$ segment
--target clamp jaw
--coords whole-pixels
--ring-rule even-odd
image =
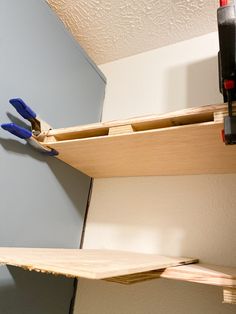
[[[219,83],[220,91],[223,95],[224,101],[228,103],[228,115],[224,119],[224,129],[222,132],[224,142],[228,145],[236,144],[236,116],[233,116],[232,102],[236,100],[236,8],[235,4],[229,5],[229,0],[220,0],[220,6],[217,11],[218,32],[219,36],[219,42],[220,50],[218,54],[219,74]]]
[[[40,143],[43,139],[42,132],[47,132],[52,129],[51,126],[39,118],[36,114],[23,100],[19,98],[9,100],[9,102],[24,119],[28,120],[31,124],[31,130],[26,129],[21,127],[14,123],[10,123],[2,124],[1,127],[5,130],[18,137],[19,138],[24,139],[32,146],[42,153],[51,156],[55,156],[59,153],[53,149],[47,148],[41,145]]]

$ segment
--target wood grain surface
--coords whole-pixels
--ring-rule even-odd
[[[178,258],[168,257],[152,254],[135,253],[131,252],[106,250],[57,249],[33,248],[4,248],[0,248],[0,264],[20,267],[30,271],[31,270],[59,275],[63,275],[69,277],[81,277],[91,279],[105,279],[110,277],[126,275],[166,268],[166,267],[175,266],[197,262],[197,259],[187,258]]]
[[[223,291],[224,303],[232,304],[236,304],[236,288],[232,289],[234,288],[225,288]]]
[[[214,105],[184,110],[165,115],[131,119],[131,120],[116,121],[85,126],[50,131],[45,138],[43,145],[55,149],[59,152],[58,158],[66,163],[92,177],[98,178],[103,177],[144,176],[167,175],[211,174],[232,173],[236,172],[236,145],[225,146],[221,138],[223,113],[227,110],[225,105]],[[217,116],[217,121],[214,121],[214,116]],[[122,130],[120,134],[118,129]]]

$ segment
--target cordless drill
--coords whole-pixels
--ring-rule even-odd
[[[220,50],[218,54],[219,74],[219,83],[220,91],[223,95],[224,101],[228,103],[228,115],[224,117],[224,124],[223,137],[225,144],[236,144],[236,116],[233,116],[232,102],[236,100],[236,5],[236,1],[231,5],[228,0],[220,0],[220,6],[217,11],[218,32],[219,36],[219,44]]]

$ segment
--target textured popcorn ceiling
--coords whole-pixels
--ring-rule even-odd
[[[96,63],[101,64],[121,58],[136,54],[200,35],[216,30],[216,11],[218,4],[218,0],[112,0],[48,0],[49,3],[82,46]]]

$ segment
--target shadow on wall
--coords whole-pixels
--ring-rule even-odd
[[[2,314],[6,313],[15,313],[15,309],[18,308],[17,314],[31,313],[40,314],[45,313],[45,309],[50,309],[50,314],[68,313],[68,310],[73,292],[73,279],[66,278],[61,276],[54,276],[46,274],[39,274],[35,272],[30,272],[14,267],[8,266],[7,271],[13,280],[5,284],[1,285],[0,290],[1,300],[11,300],[11,302],[1,302],[0,311]],[[57,293],[50,293],[55,289],[55,285],[57,288]],[[6,270],[1,268],[0,274]],[[63,302],[58,302],[58,299],[63,300]],[[66,285],[68,289],[64,289]]]
[[[166,101],[167,111],[172,111],[177,110],[180,108],[186,108],[210,104],[222,103],[223,101],[222,96],[219,91],[218,74],[218,61],[217,56],[210,58],[206,59],[190,64],[184,64],[173,68],[168,71],[166,79],[166,85],[165,85],[168,90],[166,90]]]
[[[79,212],[79,213],[82,218],[84,214],[84,210],[82,206],[80,206],[80,195],[78,192],[78,186],[80,186],[80,189],[84,189],[84,193],[88,193],[86,188],[81,184],[79,184],[80,180],[85,180],[83,179],[87,177],[89,181],[90,180],[87,176],[77,171],[70,166],[53,157],[45,156],[37,151],[28,144],[24,144],[18,141],[19,140],[0,138],[0,145],[6,150],[15,154],[26,155],[40,162],[46,163],[70,199],[74,206]]]
[[[46,163],[66,193],[76,209],[78,210],[80,216],[83,217],[84,213],[84,209],[83,206],[80,206],[81,201],[80,198],[80,193],[78,193],[78,185],[80,188],[85,190],[80,192],[83,193],[88,194],[87,188],[84,184],[80,184],[80,181],[88,180],[88,186],[90,181],[90,180],[87,176],[80,172],[75,170],[70,166],[66,164],[55,158],[50,157],[42,154],[38,152],[28,144],[23,142],[18,139],[4,138],[0,137],[0,146],[5,150],[14,154],[22,155],[26,155],[40,162]],[[14,123],[18,124],[22,127],[30,129],[28,125],[18,118],[10,113],[7,113],[8,118]]]
[[[18,314],[32,313],[37,314],[45,313],[45,309],[50,309],[50,314],[67,313],[70,306],[71,299],[73,295],[73,279],[66,278],[62,276],[54,276],[46,274],[25,271],[15,267],[8,266],[0,268],[0,275],[1,281],[6,277],[5,283],[0,285],[0,313],[15,313],[15,308],[19,309]],[[87,186],[89,186],[91,179],[68,165],[55,158],[49,157],[39,153],[29,145],[21,142],[17,139],[3,138],[0,137],[0,145],[5,150],[15,155],[25,155],[41,163],[45,163],[49,168],[66,193],[76,210],[79,217],[84,217],[85,206],[81,206],[81,194],[87,198],[88,190]],[[11,117],[10,120],[25,127],[24,123],[19,123],[16,119]],[[80,235],[78,226],[78,238],[77,243],[80,244]],[[57,288],[57,293],[52,295],[51,291],[55,290],[55,285]],[[86,178],[88,184],[83,184]],[[37,177],[35,183],[37,191]],[[11,300],[11,302],[5,301],[2,300]],[[80,191],[77,190],[79,185]]]
[[[235,314],[235,305],[222,304],[222,289],[216,287],[170,280],[159,279],[147,281],[132,285],[128,285],[122,286],[118,284],[101,281],[91,281],[83,279],[78,287],[78,292],[77,296],[78,300],[74,313],[77,314],[90,314],[94,313],[111,314],[168,314],[198,314],[202,313],[207,314]]]

